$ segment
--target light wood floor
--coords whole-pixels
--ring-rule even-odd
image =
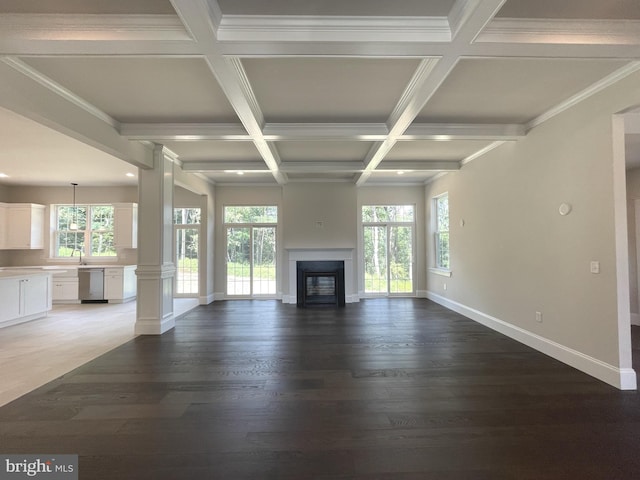
[[[136,302],[129,302],[122,304],[55,305],[47,317],[33,321],[0,329],[0,376],[2,380],[0,390],[0,407],[44,384],[57,378],[93,359],[134,338],[134,330]],[[197,299],[175,299],[174,304],[174,313],[178,317],[198,305]]]

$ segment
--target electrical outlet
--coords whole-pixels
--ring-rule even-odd
[[[543,317],[541,312],[537,311],[535,315],[536,321],[536,322],[541,323],[543,322]]]

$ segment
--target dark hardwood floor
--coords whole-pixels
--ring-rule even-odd
[[[164,335],[139,337],[0,409],[0,453],[80,454],[80,479],[206,479],[239,480],[249,479],[450,480],[631,479],[640,477],[640,394],[620,391],[424,299],[371,299],[342,308],[300,309],[274,301],[229,301],[198,308],[179,321],[175,330]],[[633,346],[640,348],[637,330]]]

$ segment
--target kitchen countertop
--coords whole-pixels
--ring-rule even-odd
[[[48,275],[52,275],[57,272],[63,272],[66,270],[45,270],[29,269],[14,268],[10,269],[4,269],[0,271],[0,278],[16,278],[32,276],[47,274]]]

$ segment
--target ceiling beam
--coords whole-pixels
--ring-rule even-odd
[[[562,44],[583,44],[636,45],[640,44],[640,20],[615,20],[532,19],[496,18],[490,22],[478,37],[479,42],[513,43]]]
[[[271,41],[288,42],[333,42],[338,41],[355,42],[450,42],[451,33],[447,17],[349,16],[311,16],[289,15],[282,16],[266,15],[224,15],[218,27],[217,36],[219,41],[252,42],[267,42]]]
[[[506,0],[457,0],[452,10],[456,12],[453,30],[454,37],[446,54],[440,59],[427,59],[421,63],[396,108],[387,122],[390,132],[389,137],[378,146],[370,151],[365,160],[366,168],[356,179],[357,186],[363,185],[411,124],[429,100],[454,68],[460,57],[460,52],[472,43],[485,26],[495,15]]]
[[[373,124],[325,123],[267,123],[263,130],[263,135],[265,139],[270,141],[289,140],[359,140],[366,141],[381,140],[385,139],[389,132],[386,124]]]
[[[153,168],[153,150],[140,142],[131,142],[119,135],[117,122],[106,114],[49,79],[34,71],[21,61],[8,57],[0,57],[0,106],[37,122],[65,135],[80,141],[137,167],[146,169]]]
[[[436,124],[430,123],[420,124],[412,123],[399,138],[401,140],[436,140],[440,141],[455,140],[518,140],[526,135],[525,126],[517,124]]]
[[[326,161],[322,162],[298,161],[284,161],[281,165],[281,170],[287,173],[328,173],[351,172],[358,172],[364,170],[364,165],[362,161]]]
[[[172,141],[226,140],[229,141],[251,141],[252,139],[247,133],[242,124],[218,124],[208,123],[204,124],[192,123],[166,123],[162,124],[148,123],[129,123],[120,125],[120,131],[121,135],[131,140]]]
[[[227,59],[221,54],[216,36],[219,20],[219,9],[215,0],[171,0],[173,6],[187,29],[202,49],[206,53],[204,58],[235,111],[244,127],[253,140],[256,147],[276,180],[280,184],[286,183],[287,178],[279,169],[280,161],[277,152],[267,143],[262,134],[264,120],[250,85],[239,61]]]
[[[243,160],[239,161],[214,161],[201,160],[197,161],[182,161],[182,170],[188,172],[214,172],[237,171],[249,171],[268,172],[269,170],[262,161],[247,161]]]
[[[461,168],[461,161],[433,160],[426,160],[422,161],[418,160],[410,160],[406,161],[394,160],[386,160],[380,164],[376,171],[455,171]]]

